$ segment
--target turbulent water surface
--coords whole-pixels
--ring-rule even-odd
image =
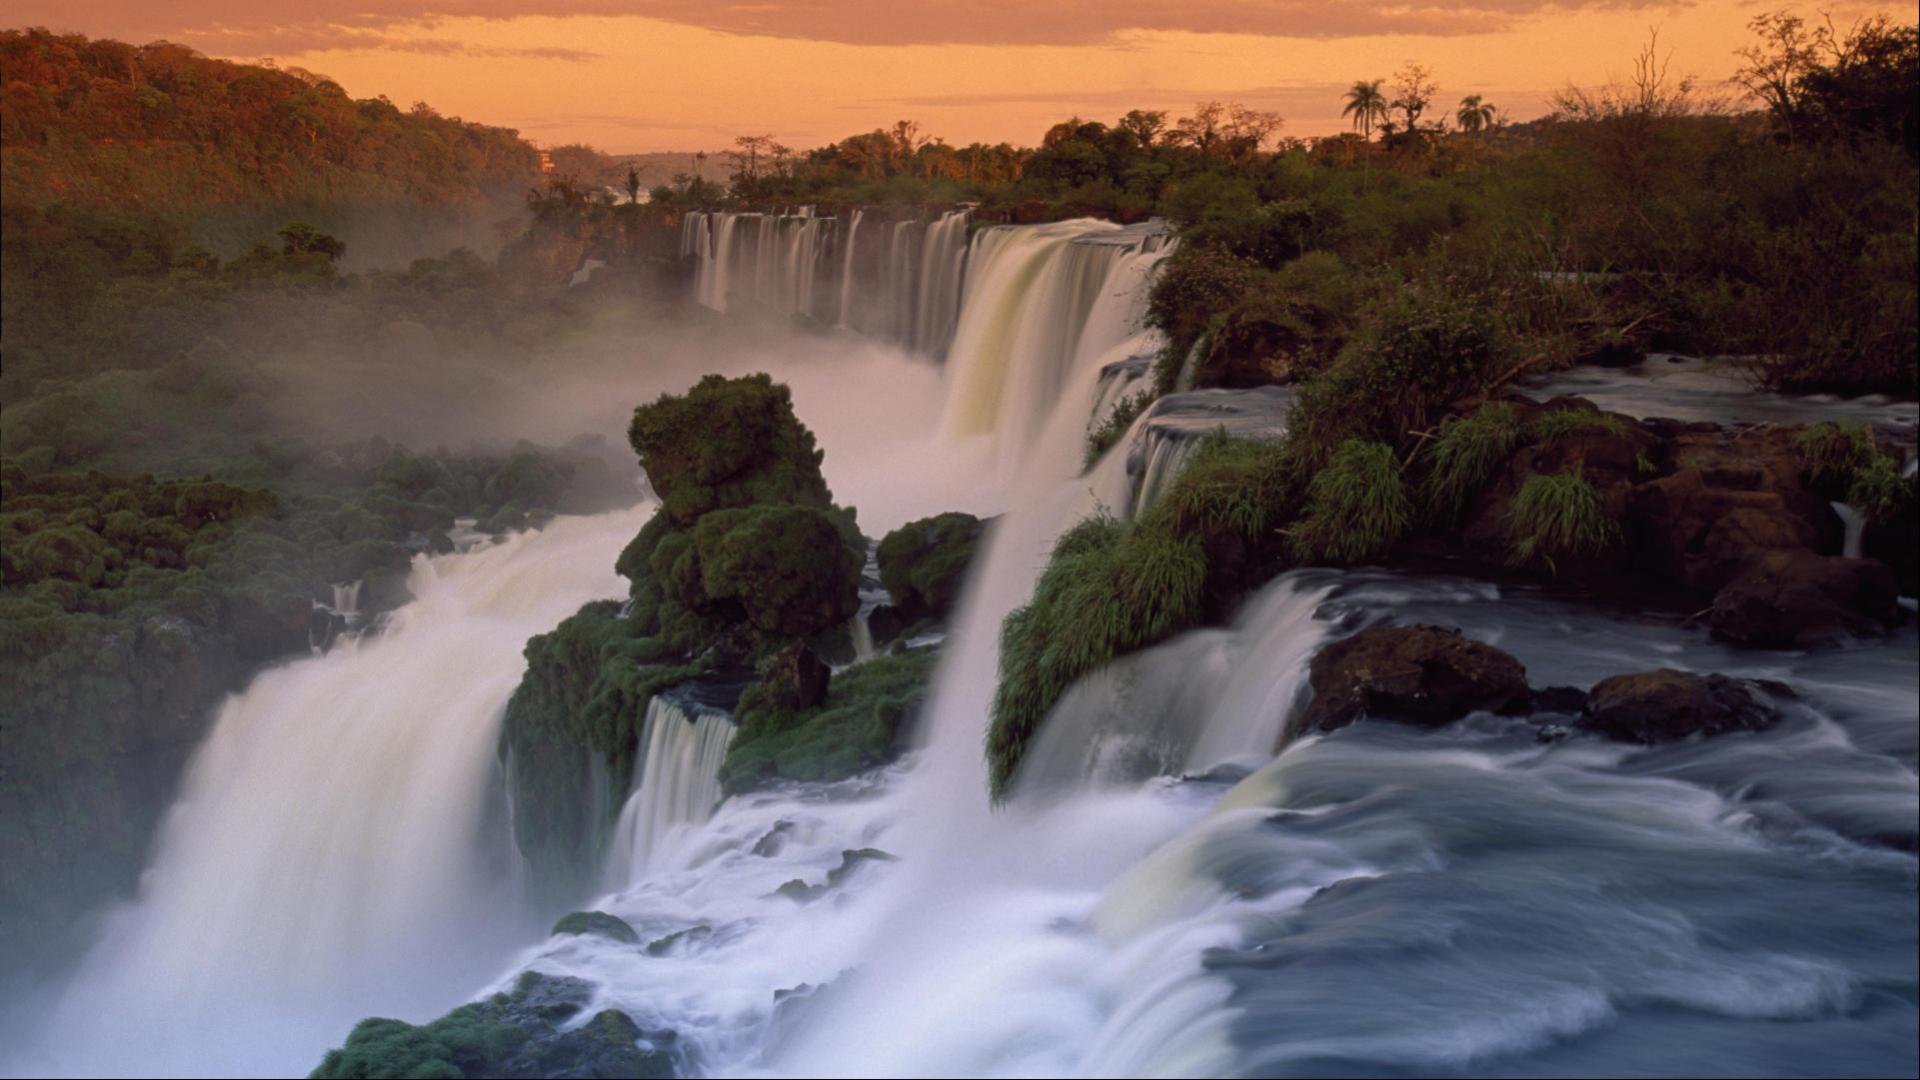
[[[1083,681],[1056,708],[1004,807],[989,809],[981,750],[1003,616],[1027,599],[1054,537],[1090,512],[1124,513],[1150,495],[1210,417],[1271,434],[1283,400],[1193,395],[1148,414],[1084,476],[1078,471],[1091,411],[1110,406],[1158,343],[1139,328],[1145,280],[1166,249],[1155,232],[1087,222],[967,233],[963,216],[913,224],[794,216],[692,215],[684,243],[700,260],[699,299],[718,309],[739,298],[881,338],[721,338],[709,354],[663,360],[630,400],[685,387],[700,370],[773,370],[825,447],[827,478],[870,535],[940,509],[999,513],[950,630],[916,751],[871,776],[713,801],[730,722],[694,702],[657,701],[644,731],[650,749],[606,860],[606,895],[579,900],[631,922],[651,949],[581,935],[550,938],[517,902],[492,750],[524,642],[588,600],[621,592],[611,561],[647,511],[577,520],[415,566],[415,596],[380,632],[264,674],[226,705],[169,821],[138,900],[118,914],[16,1071],[302,1073],[369,1013],[424,1020],[527,969],[583,976],[646,1029],[673,1028],[690,1068],[716,1075],[1912,1074],[1916,1066],[1916,637],[1912,631],[1821,655],[1730,651],[1692,629],[1529,588],[1381,572],[1294,571],[1250,599],[1234,625],[1184,634]],[[1291,739],[1312,652],[1334,635],[1382,620],[1451,623],[1518,656],[1535,686],[1574,685],[1659,666],[1781,680],[1800,695],[1771,731],[1644,751],[1580,738],[1542,742],[1533,723],[1481,715],[1439,733],[1365,722],[1328,736]],[[790,880],[822,885],[835,884],[810,902],[781,893]]]

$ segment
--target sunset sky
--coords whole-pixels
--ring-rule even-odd
[[[423,99],[446,113],[514,127],[543,144],[583,141],[612,152],[719,149],[739,133],[770,133],[795,148],[813,146],[908,117],[950,142],[1034,142],[1051,122],[1074,114],[1109,120],[1133,106],[1179,111],[1204,98],[1231,100],[1282,113],[1286,134],[1313,135],[1343,129],[1339,96],[1355,78],[1387,76],[1411,59],[1432,67],[1445,103],[1478,92],[1519,120],[1540,114],[1549,93],[1571,81],[1588,86],[1624,75],[1653,26],[1673,72],[1714,83],[1730,75],[1750,17],[1780,4],[1717,0],[1671,5],[1622,0],[1552,4],[1531,0],[1480,0],[1467,4],[1348,0],[1320,3],[1244,0],[1020,0],[814,0],[728,4],[683,0],[354,0],[114,2],[107,0],[18,0],[4,21],[142,42],[162,38],[234,59],[270,58],[332,76],[356,96],[386,95],[403,106]],[[1873,7],[1831,6],[1842,27]]]

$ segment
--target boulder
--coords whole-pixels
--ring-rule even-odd
[[[680,1074],[676,1032],[642,1030],[626,1013],[610,1009],[596,1013],[582,1025],[570,1026],[594,999],[593,985],[581,979],[528,971],[520,976],[513,990],[459,1007],[434,1022],[416,1026],[396,1019],[370,1018],[355,1026],[342,1047],[330,1051],[311,1075],[317,1078],[388,1076],[486,1076],[503,1078],[572,1077],[670,1078]]]
[[[1512,714],[1527,711],[1531,700],[1524,667],[1512,656],[1491,646],[1465,638],[1456,629],[1433,626],[1375,628],[1359,632],[1322,650],[1313,660],[1309,674],[1314,696],[1301,722],[1301,731],[1332,731],[1365,716],[1430,727],[1444,725],[1479,709]]]
[[[1615,676],[1602,681],[1592,689],[1581,727],[1617,741],[1647,744],[1669,742],[1696,736],[1709,737],[1731,731],[1759,730],[1777,720],[1777,710],[1749,684],[1717,674],[1704,676],[1666,668],[1655,671]]]
[[[625,944],[639,944],[639,936],[632,926],[620,918],[601,911],[577,911],[562,917],[550,931],[551,935],[585,935],[602,937]]]
[[[1878,633],[1899,619],[1894,575],[1877,560],[1823,556],[1801,549],[1768,552],[1716,594],[1706,617],[1716,636],[1741,645],[1776,648],[1800,648],[1827,644],[1856,633]]]

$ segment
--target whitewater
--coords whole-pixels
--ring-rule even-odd
[[[1083,474],[1084,438],[1161,343],[1141,325],[1148,282],[1171,248],[1158,230],[1087,221],[968,232],[963,213],[924,223],[795,214],[690,216],[682,239],[706,307],[813,320],[814,333],[717,331],[711,348],[638,368],[626,405],[685,389],[701,372],[771,371],[825,449],[824,475],[870,536],[943,509],[997,515],[947,637],[914,750],[884,770],[831,785],[794,785],[718,801],[717,775],[731,723],[697,704],[656,699],[641,735],[649,748],[608,845],[601,893],[577,901],[630,922],[644,946],[543,933],[557,912],[528,909],[495,749],[525,642],[587,602],[625,592],[611,565],[650,509],[575,519],[413,565],[412,602],[322,654],[265,672],[224,705],[181,787],[136,898],[111,915],[81,968],[0,1066],[17,1074],[301,1075],[365,1015],[423,1022],[532,970],[582,977],[643,1028],[677,1031],[682,1068],[710,1076],[1851,1074],[1910,1066],[1916,1034],[1915,857],[1871,839],[1908,830],[1920,809],[1912,631],[1818,655],[1730,651],[1695,631],[1518,585],[1377,571],[1291,571],[1249,599],[1231,625],[1183,634],[1081,681],[1055,707],[1005,806],[989,806],[982,748],[1002,620],[1029,597],[1055,537],[1091,513],[1135,513],[1211,426],[1277,434],[1285,392],[1205,392],[1165,399]],[[1364,723],[1327,737],[1290,738],[1314,650],[1350,630],[1386,621],[1450,623],[1519,657],[1536,685],[1578,685],[1660,665],[1787,682],[1800,696],[1773,731],[1653,750],[1537,738],[1527,722],[1481,715],[1439,733]],[[805,902],[780,889],[840,871],[835,886]]]

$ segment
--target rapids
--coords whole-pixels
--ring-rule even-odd
[[[194,765],[137,900],[116,914],[31,1047],[5,1055],[8,1071],[303,1074],[364,1015],[426,1020],[529,969],[583,977],[645,1029],[672,1028],[685,1069],[708,1075],[1496,1075],[1913,1073],[1916,1065],[1916,633],[1812,655],[1731,651],[1698,630],[1531,587],[1373,571],[1293,571],[1252,597],[1232,625],[1180,635],[1082,681],[1057,705],[1003,808],[988,807],[982,745],[1003,617],[1028,598],[1055,537],[1091,512],[1123,515],[1150,499],[1214,420],[1276,434],[1276,395],[1186,394],[1148,413],[1084,475],[1085,435],[1141,378],[1160,342],[1140,325],[1148,279],[1168,250],[1158,231],[1087,222],[967,232],[966,222],[839,221],[802,214],[688,216],[697,299],[722,311],[733,301],[852,332],[824,338],[725,331],[704,350],[661,358],[622,403],[685,387],[702,371],[772,370],[821,441],[827,479],[870,536],[940,509],[998,513],[949,632],[914,750],[889,768],[833,785],[793,785],[713,803],[729,721],[698,703],[656,699],[643,734],[650,748],[607,855],[605,893],[579,902],[629,921],[644,948],[583,935],[541,938],[546,918],[517,906],[491,751],[524,642],[588,600],[623,591],[610,565],[646,511],[561,522],[502,544],[416,563],[413,602],[361,637],[262,675],[228,703]],[[1379,621],[1452,623],[1517,655],[1539,687],[1664,666],[1786,681],[1800,694],[1786,721],[1770,731],[1643,751],[1581,738],[1543,743],[1526,722],[1481,715],[1437,733],[1372,723],[1295,741],[1289,732],[1318,645]]]

